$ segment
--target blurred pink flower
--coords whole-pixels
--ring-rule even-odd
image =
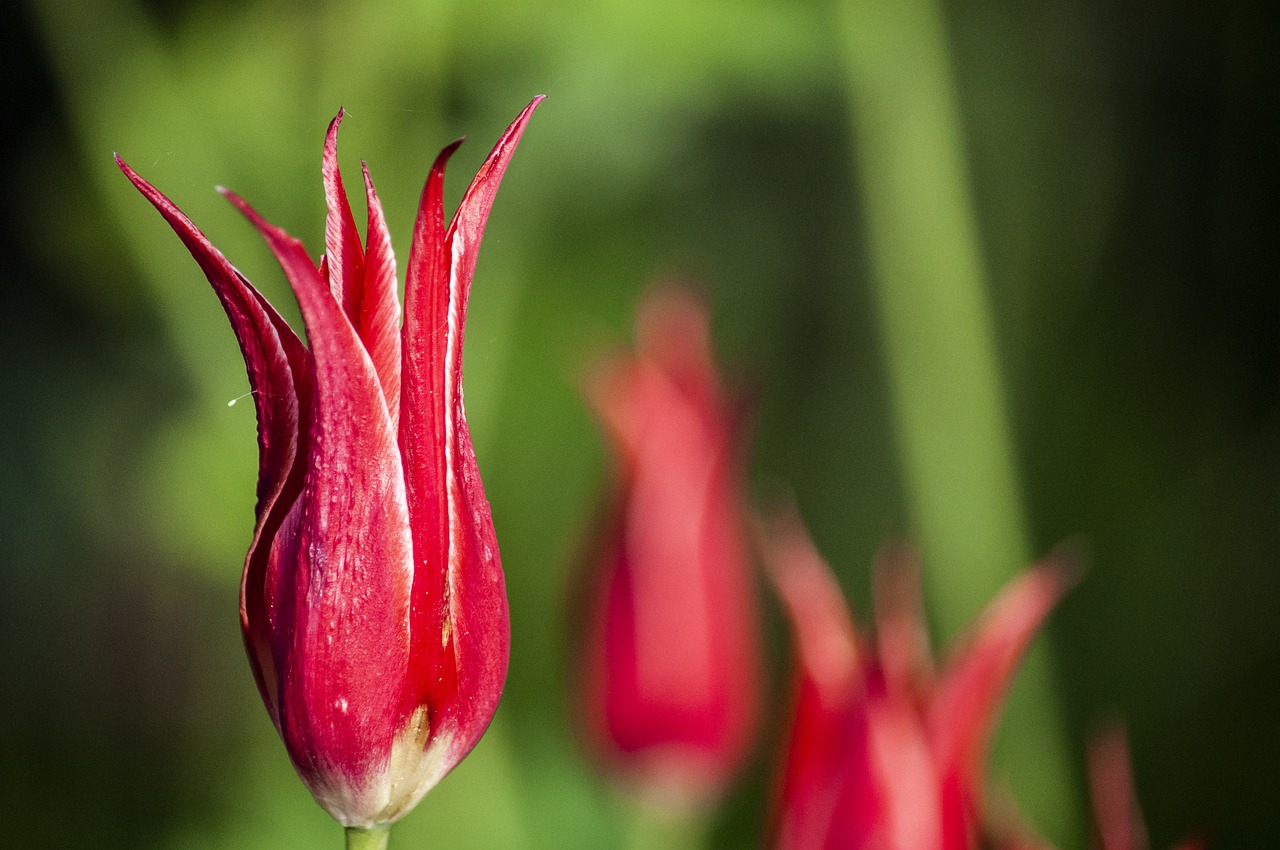
[[[778,519],[765,534],[766,566],[793,627],[797,672],[791,729],[774,819],[773,843],[781,850],[840,848],[887,850],[961,850],[981,846],[985,748],[994,717],[1022,654],[1042,622],[1069,584],[1070,571],[1054,557],[1016,577],[984,611],[961,649],[935,674],[920,604],[918,563],[915,554],[901,547],[883,552],[876,569],[876,641],[874,645],[857,630],[834,576],[812,544],[797,516]]]
[[[758,715],[761,665],[757,605],[740,500],[737,433],[741,411],[727,399],[712,359],[708,316],[702,303],[689,294],[669,290],[651,293],[639,309],[636,355],[618,354],[598,365],[588,381],[588,396],[614,444],[616,489],[593,564],[582,649],[582,709],[591,746],[620,781],[642,797],[679,809],[709,804],[723,792],[746,755]]]
[[[459,143],[448,146],[435,160],[422,195],[408,263],[403,329],[389,234],[366,167],[367,235],[363,247],[338,168],[336,145],[341,113],[331,122],[324,146],[323,177],[328,208],[325,256],[315,266],[299,241],[264,221],[242,198],[223,192],[259,230],[281,265],[301,308],[309,349],[260,293],[237,271],[176,206],[117,157],[121,169],[177,233],[215,289],[243,352],[257,414],[260,457],[255,530],[244,567],[240,623],[259,690],[297,771],[321,806],[346,827],[372,827],[398,820],[476,745],[496,709],[506,675],[510,624],[491,513],[481,485],[463,408],[461,356],[467,301],[481,238],[496,191],[538,97],[518,116],[486,160],[446,230],[442,199],[444,165]]]

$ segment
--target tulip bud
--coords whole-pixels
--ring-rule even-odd
[[[496,709],[508,666],[509,624],[504,582],[490,510],[482,488],[462,403],[461,358],[467,301],[483,229],[502,176],[539,97],[507,129],[467,191],[452,222],[445,228],[442,188],[445,164],[457,142],[436,159],[423,191],[408,262],[403,328],[390,238],[367,167],[363,170],[368,232],[362,245],[337,164],[337,134],[342,112],[331,122],[324,146],[323,179],[328,209],[324,256],[316,267],[299,241],[267,222],[237,195],[224,193],[258,229],[281,265],[300,306],[309,347],[176,206],[117,157],[120,168],[169,223],[206,275],[230,320],[244,357],[258,419],[259,467],[255,529],[244,567],[240,615],[247,652],[262,698],[298,773],[320,805],[345,826],[372,829],[398,820],[476,745]]]
[[[758,713],[760,678],[757,608],[739,501],[737,411],[725,395],[713,365],[706,308],[691,295],[666,290],[647,297],[638,316],[638,352],[614,355],[597,366],[586,392],[613,443],[615,488],[592,564],[582,654],[582,710],[590,746],[619,781],[645,799],[680,809],[707,804],[723,792],[746,754]]]

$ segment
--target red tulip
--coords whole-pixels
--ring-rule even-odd
[[[798,670],[794,712],[774,828],[774,843],[780,849],[841,848],[888,850],[960,850],[980,846],[984,752],[991,724],[1022,652],[1068,584],[1065,566],[1053,558],[1015,578],[981,615],[966,645],[935,676],[920,608],[917,565],[914,556],[900,549],[885,555],[877,570],[877,644],[872,645],[855,627],[836,580],[795,518],[780,522],[766,543],[768,567],[793,626]]]
[[[444,165],[459,143],[445,147],[430,170],[416,221],[407,274],[403,329],[388,231],[366,166],[367,237],[363,248],[338,168],[336,140],[342,112],[331,122],[324,147],[323,176],[328,209],[325,256],[315,266],[299,241],[264,221],[243,199],[224,191],[260,232],[280,263],[300,306],[310,348],[174,204],[116,157],[122,170],[172,227],[205,273],[229,318],[245,359],[258,420],[259,468],[255,527],[242,578],[241,623],[249,657],[262,697],[297,771],[320,805],[345,826],[367,828],[398,820],[475,746],[496,710],[508,663],[509,625],[504,583],[490,511],[483,491],[463,409],[461,359],[466,306],[480,241],[499,183],[539,97],[509,127],[481,168],[446,230],[442,200]]]
[[[757,609],[739,498],[737,434],[738,412],[721,387],[712,358],[707,314],[703,305],[687,293],[663,292],[645,300],[638,319],[638,353],[616,355],[599,366],[588,386],[588,396],[614,442],[617,491],[597,555],[589,593],[583,664],[583,711],[591,745],[623,783],[650,800],[684,809],[709,803],[723,791],[744,758],[757,717],[760,681]]]

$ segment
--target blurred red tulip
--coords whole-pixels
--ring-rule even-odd
[[[380,204],[364,168],[369,227],[363,248],[338,169],[336,143],[341,111],[330,125],[324,148],[323,175],[328,208],[325,255],[316,268],[299,241],[265,221],[239,197],[224,193],[257,227],[281,264],[301,308],[309,349],[266,300],[173,204],[117,157],[121,169],[174,229],[212,284],[243,351],[257,414],[260,458],[255,531],[244,569],[240,615],[247,651],[262,697],[298,772],[320,805],[345,826],[367,828],[398,820],[476,745],[496,709],[506,675],[510,624],[491,513],[483,491],[463,409],[461,356],[467,301],[481,237],[498,185],[539,97],[509,127],[475,178],[446,230],[442,202],[444,167],[457,142],[436,159],[424,188],[410,252],[402,330],[393,256]]]
[[[938,674],[934,672],[920,604],[918,563],[915,554],[899,547],[882,553],[875,573],[877,640],[874,645],[857,631],[835,578],[812,544],[797,517],[785,517],[765,533],[766,564],[791,621],[795,643],[797,680],[790,738],[775,815],[773,841],[779,849],[842,848],[886,850],[964,850],[981,845],[985,747],[995,715],[1020,658],[1042,622],[1067,587],[1070,571],[1057,559],[1050,559],[1015,578],[981,615],[967,641]]]
[[[652,293],[639,310],[637,354],[617,354],[598,366],[588,383],[588,396],[612,440],[616,464],[616,492],[593,564],[582,653],[582,707],[590,743],[621,783],[648,800],[678,809],[708,804],[722,793],[746,755],[758,714],[761,664],[757,605],[740,500],[737,434],[741,411],[727,399],[713,364],[706,309],[694,296],[674,291]]]

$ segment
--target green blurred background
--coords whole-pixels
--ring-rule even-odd
[[[249,536],[256,464],[252,405],[226,403],[248,390],[233,338],[210,290],[176,239],[113,167],[114,150],[174,199],[287,315],[294,305],[268,253],[212,186],[230,186],[318,251],[324,228],[318,161],[325,124],[345,104],[342,156],[349,178],[367,158],[403,262],[417,194],[436,151],[466,133],[448,188],[454,202],[503,127],[534,94],[546,92],[495,206],[473,293],[466,354],[468,410],[503,552],[514,624],[510,683],[493,729],[473,755],[395,830],[394,848],[600,848],[627,842],[627,812],[585,763],[572,737],[565,652],[576,559],[604,480],[607,456],[575,389],[578,373],[602,348],[629,339],[631,312],[647,281],[670,276],[697,281],[711,301],[722,359],[759,400],[749,477],[757,497],[791,493],[865,619],[870,559],[883,538],[908,533],[925,545],[927,590],[938,634],[952,635],[1022,562],[1072,536],[1089,554],[1086,578],[1056,613],[1012,701],[996,754],[995,778],[1048,836],[1068,848],[1085,842],[1084,746],[1100,723],[1125,719],[1154,848],[1202,828],[1219,848],[1280,846],[1274,808],[1280,789],[1280,269],[1277,264],[1280,14],[1271,2],[1088,2],[657,0],[565,3],[245,0],[29,0],[4,7],[3,244],[0,404],[0,815],[6,847],[337,848],[341,836],[295,778],[252,685],[235,620],[239,567]],[[779,670],[756,762],[710,828],[714,847],[758,845],[785,681]],[[768,607],[777,663],[785,659],[776,609]]]

